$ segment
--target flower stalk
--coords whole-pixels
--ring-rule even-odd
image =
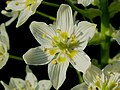
[[[42,4],[54,7],[59,7],[60,5],[54,3],[43,1],[42,0]]]
[[[55,17],[48,15],[42,12],[36,11],[36,15],[37,14],[50,19],[51,20],[55,21],[57,19]]]
[[[24,60],[20,57],[12,55],[9,55],[9,58],[22,61]]]
[[[102,65],[106,65],[108,62],[109,56],[109,52],[110,40],[108,36],[106,36],[106,32],[108,32],[109,28],[109,18],[108,5],[108,0],[100,0],[100,5],[101,7],[100,8],[102,12],[101,21],[101,27],[100,31],[103,35],[104,37],[102,38],[105,38],[105,41],[102,42],[100,46],[101,52],[101,61],[100,61]]]

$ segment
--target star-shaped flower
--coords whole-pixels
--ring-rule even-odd
[[[83,76],[85,83],[80,84],[72,88],[71,90],[120,90],[120,61],[118,61],[116,62],[111,65],[111,64],[106,66],[103,70],[101,70],[97,67],[93,65],[91,65]]]
[[[89,66],[91,64],[89,56],[84,53],[86,52],[83,51],[87,44],[89,40],[93,37],[96,27],[96,25],[92,23],[90,23],[86,21],[79,22],[77,25],[74,25],[73,21],[72,10],[70,6],[63,4],[62,4],[59,9],[57,13],[57,18],[55,26],[54,24],[47,25],[47,24],[43,22],[39,22],[33,21],[30,26],[30,29],[32,33],[35,38],[41,45],[41,46],[28,50],[23,56],[24,59],[27,64],[34,65],[42,65],[47,64],[49,63],[48,67],[48,71],[49,77],[54,87],[54,88],[58,89],[63,83],[66,77],[66,72],[69,65],[69,61],[73,66],[73,67],[79,71],[85,72],[85,71]]]
[[[52,85],[51,83],[50,80],[41,80],[38,82],[36,77],[29,68],[27,65],[26,70],[26,74],[27,74],[25,78],[25,80],[18,78],[11,78],[9,84],[10,85],[5,84],[2,80],[1,83],[4,87],[5,89],[6,90],[51,90],[49,89],[53,86]]]
[[[29,17],[35,13],[38,6],[41,4],[42,0],[13,0],[11,1],[7,1],[7,7],[4,9],[8,10],[12,10],[11,14],[12,12],[11,18],[13,16],[14,19],[17,19],[15,18],[16,14],[18,17],[18,19],[16,27],[18,27],[25,23]],[[7,15],[6,14],[7,14],[9,13],[4,13],[5,11],[1,13],[5,14],[6,16],[9,16]],[[18,14],[19,12],[19,15],[17,15]]]
[[[7,63],[9,56],[8,52],[7,52],[9,49],[9,40],[8,35],[6,31],[5,26],[6,25],[2,24],[0,26],[0,69]]]

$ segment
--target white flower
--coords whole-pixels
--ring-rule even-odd
[[[81,4],[86,7],[87,6],[94,2],[94,0],[77,0],[79,5],[80,4]]]
[[[96,25],[88,22],[86,21],[79,22],[78,25],[74,25],[73,23],[73,19],[71,7],[67,5],[63,4],[62,4],[59,9],[57,13],[57,17],[56,24],[54,25],[50,24],[50,26],[43,22],[37,22],[35,21],[31,23],[30,28],[31,31],[36,40],[41,44],[41,46],[28,50],[23,56],[24,59],[27,64],[34,65],[42,65],[47,64],[49,63],[48,67],[48,71],[49,77],[54,87],[54,88],[58,89],[63,83],[66,77],[66,72],[69,65],[69,61],[73,66],[73,67],[79,71],[85,72],[85,71],[89,66],[91,64],[90,59],[83,51],[87,44],[90,38],[91,39],[93,36],[95,31]]]
[[[5,65],[8,60],[9,56],[8,52],[7,52],[9,49],[9,39],[6,31],[5,26],[6,25],[2,24],[0,26],[0,69]]]
[[[12,18],[6,22],[5,21],[5,26],[8,26],[18,17],[19,13],[18,11],[14,11],[8,12],[6,10],[2,10],[1,13],[6,16]]]
[[[114,63],[106,66],[102,71],[100,69],[93,65],[91,65],[83,76],[85,83],[80,84],[72,88],[71,90],[120,90],[120,61],[118,61]]]
[[[114,33],[113,34],[113,39],[116,40],[119,45],[120,45],[120,30],[118,30]]]
[[[36,77],[35,76],[29,68],[27,65],[26,69],[26,73],[27,73],[25,80],[18,78],[11,78],[9,84],[10,85],[5,84],[2,80],[1,83],[4,87],[5,89],[6,90],[50,90],[50,89],[52,85],[50,81],[51,80],[42,80],[38,82]]]
[[[18,19],[16,27],[19,27],[20,26],[27,21],[28,18],[36,12],[37,7],[41,4],[42,0],[13,0],[11,1],[7,1],[7,7],[4,9],[8,10],[12,10],[12,12],[11,12],[14,19],[17,19],[15,18],[16,14],[20,13],[19,14],[18,16],[17,14],[18,18]],[[5,14],[4,12],[3,14]]]

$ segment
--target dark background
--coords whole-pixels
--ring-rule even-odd
[[[21,26],[22,27],[17,28],[15,27],[17,20],[14,21],[10,26],[6,27],[6,29],[8,33],[10,41],[10,49],[8,52],[12,55],[13,55],[17,56],[22,57],[23,54],[29,49],[34,47],[39,46],[39,45],[32,35],[29,29],[29,24],[33,21],[40,21],[45,22],[48,24],[53,23],[53,21],[48,19],[48,18],[43,17],[36,14],[35,14],[29,18],[26,23]],[[25,69],[26,65],[24,61],[15,60],[10,58],[9,59],[7,63],[0,71],[0,80],[1,80],[8,84],[9,83],[10,77],[19,78],[20,78],[24,79],[26,75]],[[79,83],[77,79],[78,79],[77,76],[76,72],[74,68],[69,68],[67,71],[67,77],[64,83],[60,89],[61,90],[68,90]],[[47,65],[42,65],[44,66],[30,66],[31,69],[38,79],[38,81],[44,79],[50,79],[48,78],[47,69]],[[94,58],[99,60],[100,54],[99,45],[95,46],[88,46],[85,50],[85,51],[90,57],[92,59]],[[37,10],[53,16],[56,17],[56,13],[58,9],[59,8],[53,7],[52,7],[41,4]],[[115,55],[120,51],[120,47],[116,42],[112,42],[114,43],[111,43],[110,52],[110,56],[111,58]],[[115,28],[118,29],[120,25],[120,13],[117,13],[110,21]],[[0,24],[10,19],[0,13]],[[0,0],[0,11],[4,9],[6,5],[5,0]],[[49,0],[49,2],[51,2],[59,4],[66,3],[64,0]],[[98,17],[93,20],[99,26],[97,26],[99,29],[100,19],[99,17]],[[81,21],[83,19],[81,14],[78,14],[77,19]],[[4,90],[1,84],[0,85],[0,90]],[[78,7],[83,8],[83,6],[82,5],[78,5]],[[52,89],[54,90],[53,87]],[[92,7],[91,5],[90,7]]]

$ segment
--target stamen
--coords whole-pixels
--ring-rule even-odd
[[[77,51],[76,50],[72,50],[70,53],[70,54],[67,55],[72,59],[77,53]]]
[[[57,64],[57,60],[55,58],[53,61],[52,59],[52,64]]]
[[[60,34],[63,39],[67,39],[68,37],[68,33],[66,32],[61,32],[61,34]]]
[[[55,55],[57,52],[58,51],[54,49],[50,49],[52,50],[49,50],[49,54],[51,55]]]
[[[58,59],[58,62],[63,63],[66,61],[66,57],[61,57],[61,55]]]

